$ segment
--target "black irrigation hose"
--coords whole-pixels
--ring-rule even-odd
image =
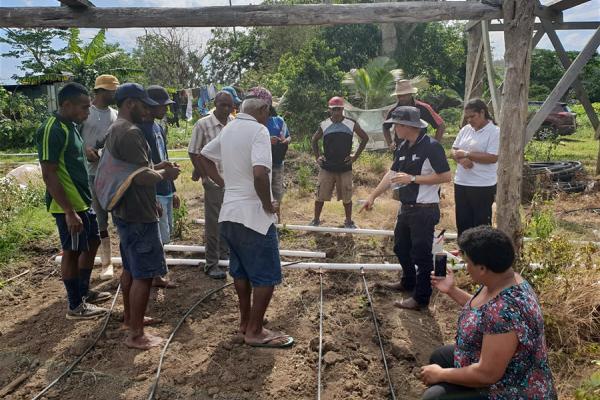
[[[82,360],[94,347],[100,338],[104,333],[107,327],[109,321],[121,288],[121,284],[119,283],[110,308],[105,318],[103,325],[101,329],[89,347],[68,367],[53,381],[34,397],[32,400],[38,400],[49,390],[63,378],[71,373],[72,371]]]
[[[233,281],[220,287],[213,289],[191,306],[188,310],[180,320],[173,330],[166,342],[161,353],[158,365],[156,376],[149,395],[147,400],[153,400],[157,389],[163,362],[167,349],[175,335],[177,331],[186,319],[194,310],[198,306],[213,294],[224,289],[233,284]]]
[[[167,349],[175,335],[177,331],[186,319],[194,310],[198,306],[213,294],[224,289],[233,284],[232,282],[219,287],[214,289],[210,291],[198,301],[192,305],[180,320],[173,330],[167,341],[164,346],[160,356],[159,362],[155,379],[148,397],[148,400],[153,400],[155,395],[158,388],[158,384],[160,377],[162,366]],[[281,267],[284,267],[301,263],[302,261],[287,263]]]
[[[363,281],[367,297],[368,302],[371,310],[372,316],[373,321],[378,339],[383,362],[384,367],[387,379],[392,400],[396,400],[395,391],[391,379],[384,349],[382,340],[379,329],[378,322],[374,307],[370,293],[368,287],[367,281],[365,275],[364,269],[361,268],[361,274]]]
[[[319,333],[319,339],[318,362],[318,383],[317,400],[321,400],[321,391],[322,387],[321,383],[322,367],[322,353],[323,331],[323,278],[322,271],[320,271],[320,310]]]

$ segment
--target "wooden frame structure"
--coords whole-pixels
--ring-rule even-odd
[[[502,134],[501,139],[497,204],[498,226],[510,235],[518,246],[521,240],[521,225],[519,213],[523,150],[526,142],[525,129],[529,134],[548,110],[553,98],[561,97],[570,85],[574,85],[596,131],[600,132],[597,116],[591,114],[584,102],[587,96],[577,79],[578,74],[597,46],[600,30],[598,22],[564,22],[562,16],[563,11],[584,3],[589,0],[552,0],[548,5],[541,5],[538,0],[494,0],[441,2],[435,1],[413,1],[394,3],[329,4],[299,5],[256,5],[225,7],[167,8],[96,8],[90,0],[59,0],[62,7],[26,7],[14,8],[0,7],[0,27],[26,28],[53,27],[57,28],[78,27],[113,28],[152,27],[215,27],[376,23],[422,22],[452,20],[469,20],[465,99],[482,95],[483,66],[486,59],[488,80],[492,93],[493,108],[500,124]],[[535,119],[527,127],[527,112],[531,51],[523,51],[535,46],[545,33],[549,35],[567,72],[542,107]],[[561,29],[597,29],[596,33],[579,57],[571,64],[554,31]],[[505,38],[505,74],[502,88],[496,88],[489,39],[489,31],[503,30]],[[489,23],[502,18],[502,23]],[[541,23],[534,23],[537,16]]]

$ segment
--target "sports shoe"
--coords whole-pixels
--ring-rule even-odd
[[[315,227],[320,226],[320,220],[316,219],[313,219],[309,224],[309,226],[313,226]]]
[[[90,289],[88,291],[88,296],[87,294],[86,301],[90,304],[94,304],[102,302],[108,299],[112,298],[112,294],[109,292],[102,292]]]
[[[216,265],[209,268],[205,271],[208,276],[213,279],[224,279],[228,276],[227,275],[225,271],[221,266],[217,265]]]
[[[104,315],[109,311],[105,308],[99,307],[92,304],[86,303],[85,298],[80,305],[74,309],[67,311],[66,318],[70,320],[85,320],[94,319]]]
[[[357,225],[353,222],[355,221],[345,221],[344,226],[344,228],[351,229],[358,229]]]

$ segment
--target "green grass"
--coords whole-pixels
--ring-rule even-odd
[[[16,260],[25,258],[28,245],[32,243],[48,237],[56,232],[55,224],[52,217],[46,210],[44,206],[39,206],[24,209],[19,212],[9,221],[0,224],[0,269],[6,264]]]

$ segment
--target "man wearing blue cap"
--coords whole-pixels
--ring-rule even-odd
[[[112,210],[113,220],[120,236],[120,249],[123,262],[123,271],[121,277],[124,306],[124,324],[130,331],[124,343],[130,348],[147,349],[160,345],[163,339],[144,332],[144,326],[154,322],[151,318],[144,318],[153,278],[165,275],[167,271],[163,248],[159,231],[159,211],[156,198],[156,185],[163,181],[171,181],[177,178],[180,171],[178,167],[168,164],[161,169],[152,169],[152,162],[148,144],[140,128],[136,125],[148,118],[150,106],[158,106],[157,102],[153,101],[141,85],[134,83],[120,85],[115,94],[116,103],[119,109],[118,119],[109,128],[105,149],[116,159],[145,169],[134,177],[132,183],[116,206]]]
[[[441,144],[428,136],[424,130],[429,125],[420,116],[419,108],[408,106],[401,106],[396,108],[385,122],[393,125],[396,138],[400,141],[394,156],[394,162],[373,193],[369,196],[361,210],[370,210],[376,198],[390,187],[396,191],[401,202],[394,233],[394,251],[403,269],[403,273],[399,282],[383,285],[389,289],[412,293],[411,297],[393,304],[399,308],[416,310],[427,308],[432,291],[430,280],[430,274],[433,268],[432,246],[435,226],[440,220],[439,195],[440,184],[451,181],[451,173],[444,150]]]

